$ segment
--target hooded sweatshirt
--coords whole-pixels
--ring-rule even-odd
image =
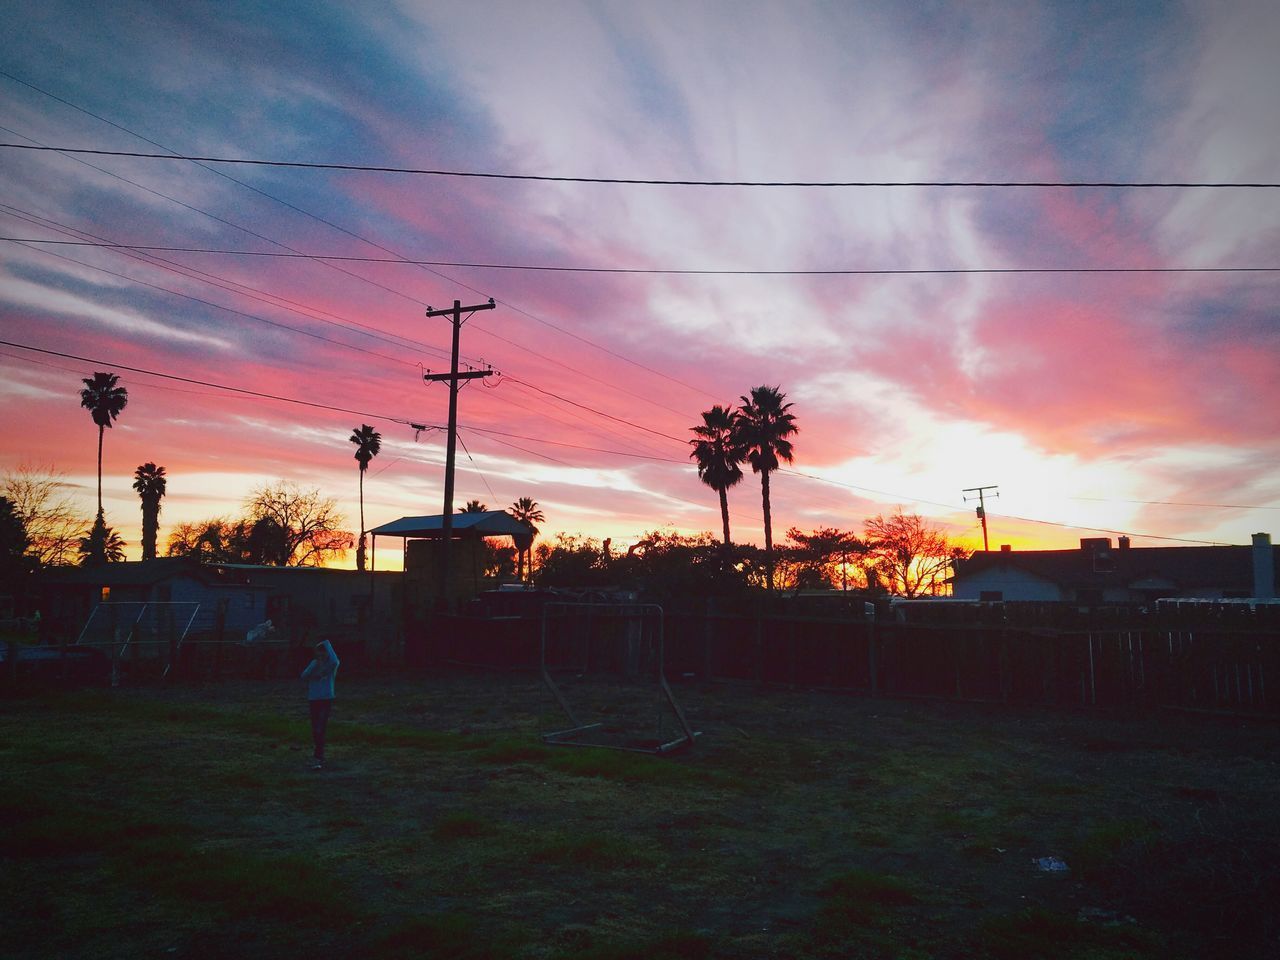
[[[308,700],[334,699],[334,684],[336,673],[340,662],[330,642],[326,640],[323,644],[323,652],[310,662],[301,675],[302,679],[308,680]]]

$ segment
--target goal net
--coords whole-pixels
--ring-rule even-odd
[[[105,601],[94,607],[77,638],[76,644],[100,649],[109,656],[114,664],[127,663],[149,672],[166,673],[191,629],[200,608],[199,602],[165,601]]]
[[[664,670],[664,620],[662,607],[654,604],[555,602],[544,605],[541,622],[540,667],[542,678],[568,719],[568,728],[542,734],[548,744],[606,747],[658,754],[692,745],[696,736],[667,682]]]

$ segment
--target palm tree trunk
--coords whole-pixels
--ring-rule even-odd
[[[97,504],[98,514],[101,515],[103,511],[102,502],[102,459],[104,428],[103,425],[99,424],[99,435],[97,461]]]
[[[730,528],[726,489],[722,486],[719,490],[719,495],[723,527],[723,538],[725,546],[729,545],[731,541],[730,536]]]
[[[158,503],[154,505],[144,502],[142,506],[143,519],[142,554],[142,560],[156,559],[156,544],[158,532]]]
[[[365,528],[365,524],[363,504],[363,482],[364,468],[362,463],[359,473],[360,528],[360,532],[357,550],[358,571],[363,572],[365,569],[365,552],[364,548]]]
[[[773,551],[771,528],[771,517],[769,483],[769,471],[764,469],[761,473],[763,514],[764,528],[767,589],[772,591],[774,587],[774,574]]]

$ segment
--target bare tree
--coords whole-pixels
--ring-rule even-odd
[[[345,519],[338,511],[335,499],[323,497],[318,489],[304,490],[291,481],[280,480],[256,489],[245,501],[246,520],[255,532],[260,531],[263,537],[273,533],[283,539],[280,548],[280,566],[323,566],[326,560],[340,558],[353,546],[354,538],[351,532],[342,529]]]
[[[879,579],[889,591],[907,597],[914,597],[926,593],[936,594],[944,589],[953,561],[966,557],[970,551],[960,545],[952,542],[941,529],[930,524],[917,514],[904,514],[899,509],[889,516],[879,515],[864,522],[867,570]]]
[[[90,521],[80,513],[70,495],[64,474],[51,467],[44,468],[24,463],[0,477],[0,494],[13,504],[14,510],[26,529],[28,540],[27,554],[41,567],[70,565],[77,562],[79,542]]]

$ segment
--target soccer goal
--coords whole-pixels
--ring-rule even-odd
[[[664,669],[664,620],[662,608],[656,604],[553,602],[544,605],[541,622],[540,665],[542,679],[571,723],[568,728],[542,734],[544,742],[556,745],[595,746],[661,755],[693,744],[697,736],[666,680]]]
[[[112,660],[112,685],[119,681],[121,663],[129,664],[132,671],[155,671],[163,678],[169,673],[200,609],[199,602],[165,601],[104,601],[95,606],[77,637],[76,644],[102,649]]]

